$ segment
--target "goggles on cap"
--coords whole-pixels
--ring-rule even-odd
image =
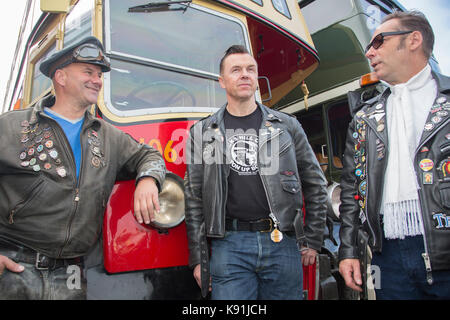
[[[98,61],[104,63],[105,63],[105,65],[109,66],[109,64],[106,60],[101,49],[97,46],[93,44],[88,43],[80,46],[76,48],[73,52],[73,58],[77,61]]]
[[[102,67],[102,71],[109,71],[110,67],[110,63],[107,60],[103,54],[103,51],[99,47],[94,44],[88,43],[81,45],[73,50],[72,56],[67,60],[55,68],[51,75],[52,78],[57,69],[63,68],[70,64],[75,62],[88,63],[98,65]],[[107,68],[109,70],[103,70]]]
[[[411,33],[414,31],[394,31],[392,32],[386,32],[380,33],[373,38],[373,39],[366,48],[365,51],[366,55],[372,46],[374,49],[378,49],[384,42],[384,37],[388,36],[397,35],[402,35]]]

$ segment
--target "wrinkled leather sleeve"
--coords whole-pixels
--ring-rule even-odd
[[[308,141],[306,134],[298,121],[292,117],[292,134],[295,145],[297,164],[303,192],[305,212],[305,223],[304,230],[307,242],[306,246],[313,249],[320,251],[323,241],[323,237],[326,221],[327,181],[322,171],[315,155]]]
[[[340,236],[339,260],[350,258],[358,258],[357,240],[358,236],[358,230],[360,226],[359,212],[360,210],[357,200],[355,200],[356,190],[356,184],[354,155],[355,143],[352,135],[355,129],[355,120],[352,120],[349,126],[347,135],[345,152],[343,162],[343,170],[340,183],[341,185],[341,204],[339,208],[341,221]]]
[[[201,263],[201,247],[202,241],[206,241],[204,222],[202,193],[203,181],[203,162],[201,161],[202,153],[202,142],[195,139],[194,130],[201,130],[201,121],[191,127],[186,149],[187,153],[187,165],[185,179],[185,219],[187,232],[189,251],[189,266],[192,268]]]

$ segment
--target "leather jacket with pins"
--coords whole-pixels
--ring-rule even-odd
[[[45,106],[51,107],[54,103],[54,96],[48,95],[31,108],[8,112],[0,115],[0,126],[2,133],[0,137],[0,231],[0,237],[28,247],[52,258],[73,258],[85,255],[98,239],[101,233],[103,221],[103,215],[108,199],[116,180],[138,179],[147,176],[155,177],[159,188],[163,184],[166,171],[164,161],[158,151],[146,145],[141,145],[128,135],[101,119],[96,118],[86,111],[80,136],[81,140],[82,158],[81,169],[77,181],[75,163],[71,147],[60,125],[53,119],[42,112]]]
[[[341,199],[340,214],[342,222],[340,233],[341,243],[339,251],[339,259],[358,258],[357,240],[359,227],[368,233],[369,239],[369,244],[373,251],[382,252],[382,227],[379,213],[381,204],[384,181],[384,174],[386,170],[389,146],[387,135],[388,126],[385,122],[385,114],[386,102],[391,90],[386,89],[382,94],[364,103],[361,110],[357,112],[350,124],[348,131],[344,161],[344,169],[341,181]],[[438,87],[438,94],[430,111],[418,146],[414,155],[414,166],[419,186],[419,200],[421,207],[424,230],[424,239],[425,251],[423,255],[430,282],[432,270],[450,270],[450,78],[436,73],[432,73]]]

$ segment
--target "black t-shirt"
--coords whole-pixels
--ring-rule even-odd
[[[226,127],[228,164],[230,165],[230,173],[228,179],[228,195],[226,207],[226,216],[230,218],[236,218],[242,220],[257,220],[263,218],[267,218],[270,212],[266,195],[258,169],[258,131],[260,127],[262,119],[262,111],[257,107],[255,111],[249,115],[241,117],[233,116],[225,109],[224,119],[225,129]]]

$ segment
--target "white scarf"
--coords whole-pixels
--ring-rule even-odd
[[[393,86],[389,86],[391,90],[386,109],[388,125],[389,153],[387,168],[385,174],[382,213],[384,217],[384,230],[386,239],[402,239],[406,236],[411,236],[423,234],[423,227],[418,192],[419,187],[416,173],[413,166],[415,151],[420,139],[427,116],[436,95],[436,86],[431,74],[431,69],[428,64],[424,69],[407,82]],[[426,94],[427,98],[417,96],[421,90],[427,90]]]

